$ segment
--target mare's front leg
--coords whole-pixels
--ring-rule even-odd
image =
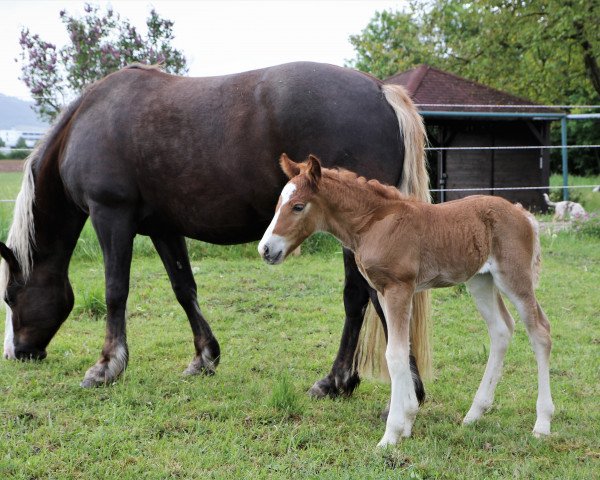
[[[125,370],[128,360],[128,351],[125,320],[127,298],[129,290],[130,270],[134,238],[136,229],[134,212],[129,206],[117,207],[108,207],[93,203],[90,207],[90,217],[98,238],[103,253],[105,273],[105,294],[107,310],[107,320],[105,341],[99,361],[87,371],[81,385],[83,387],[92,387],[111,383]]]
[[[409,283],[387,285],[380,297],[388,326],[388,344],[386,350],[386,356],[391,382],[391,396],[389,413],[387,418],[385,434],[377,446],[385,446],[397,443],[400,436],[410,437],[419,404],[412,379],[410,364],[410,343],[409,338],[412,301],[414,290],[414,285]]]
[[[326,396],[335,397],[341,394],[350,396],[360,382],[359,374],[354,370],[354,358],[366,308],[369,300],[369,293],[370,287],[359,271],[352,251],[344,248],[343,252],[345,273],[344,296],[344,305],[346,314],[344,326],[338,352],[330,372],[327,376],[315,383],[309,391],[310,395],[317,398],[322,398]]]
[[[190,265],[187,248],[184,237],[175,235],[169,236],[151,237],[154,244],[162,260],[169,277],[174,292],[178,301],[186,313],[193,333],[196,353],[195,357],[184,372],[186,374],[213,374],[219,362],[220,356],[220,347],[207,322],[201,312],[197,300],[197,288]]]

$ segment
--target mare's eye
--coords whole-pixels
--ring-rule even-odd
[[[301,212],[305,207],[305,205],[300,203],[293,205],[292,210],[295,212]]]
[[[5,302],[9,307],[13,307],[14,306],[14,302],[7,296],[9,295],[5,295],[4,300]]]

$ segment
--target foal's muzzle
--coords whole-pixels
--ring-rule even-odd
[[[262,257],[268,264],[274,265],[282,262],[284,256],[282,250],[272,251],[271,250],[268,245],[265,245],[262,253]]]
[[[264,261],[272,265],[282,263],[285,258],[286,244],[285,239],[276,235],[273,235],[268,240],[260,242],[258,249],[259,252]]]

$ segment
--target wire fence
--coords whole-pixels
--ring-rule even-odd
[[[501,146],[466,146],[444,147],[429,146],[424,149],[427,151],[498,151],[517,150],[588,149],[596,149],[600,148],[600,144],[583,145],[523,145]],[[473,105],[455,104],[433,104],[424,103],[415,105],[418,107],[453,108],[471,109],[476,108],[521,109],[549,110],[596,109],[600,109],[600,105],[502,105],[480,104]],[[499,191],[540,190],[559,189],[563,190],[580,189],[588,189],[586,188],[598,189],[598,185],[554,186],[540,186],[498,187],[489,186],[433,189],[429,190],[432,192],[456,192]],[[34,148],[2,148],[0,151],[19,152],[31,152]],[[14,203],[16,199],[0,199],[0,203]],[[600,115],[593,114],[592,116],[600,118]]]
[[[513,104],[512,105],[506,104],[501,105],[491,104],[447,104],[425,103],[416,103],[416,107],[441,108],[459,108],[463,109],[480,108],[518,109],[537,110],[561,110],[584,109],[600,109],[600,105],[579,105],[575,104],[571,105],[541,105]]]

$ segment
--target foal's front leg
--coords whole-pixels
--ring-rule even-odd
[[[135,232],[134,212],[126,208],[111,208],[100,205],[92,205],[90,209],[90,217],[95,230],[103,253],[105,273],[107,320],[105,341],[100,358],[95,365],[88,369],[81,384],[82,387],[92,387],[110,383],[115,380],[125,370],[128,360],[128,351],[125,320],[126,306],[129,290],[130,270]]]
[[[409,336],[412,299],[414,292],[414,284],[401,283],[386,287],[380,298],[388,324],[388,342],[386,352],[386,356],[391,382],[391,398],[385,433],[378,445],[383,447],[392,444],[396,444],[400,436],[409,437],[418,409],[418,401],[412,379],[409,356],[410,352]]]

